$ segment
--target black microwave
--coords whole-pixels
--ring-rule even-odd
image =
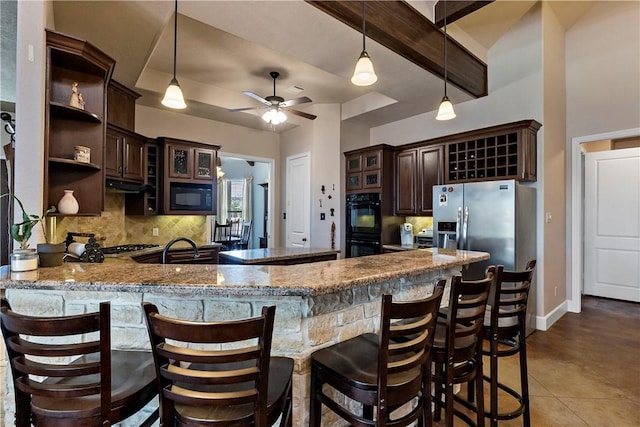
[[[213,186],[210,184],[196,184],[188,183],[170,182],[170,197],[169,206],[170,210],[181,211],[213,211]]]

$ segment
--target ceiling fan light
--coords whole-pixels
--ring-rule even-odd
[[[361,86],[369,86],[377,81],[377,77],[374,70],[372,62],[367,52],[363,50],[357,62],[351,81],[354,85]]]
[[[276,108],[271,108],[266,112],[262,115],[262,119],[267,123],[274,125],[281,124],[287,120],[287,116],[280,110]]]
[[[183,94],[176,78],[173,78],[170,83],[161,102],[165,106],[169,108],[178,109],[182,109],[186,108],[186,104],[184,100]]]
[[[442,100],[440,104],[436,118],[436,120],[444,121],[445,120],[450,120],[456,117],[456,115],[452,104],[448,97],[445,95]]]

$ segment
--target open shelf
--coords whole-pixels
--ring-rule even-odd
[[[103,166],[93,163],[89,163],[79,162],[72,159],[61,158],[57,157],[50,157],[48,162],[62,164],[71,165],[75,167],[82,168],[97,170],[101,170]]]
[[[103,123],[99,116],[95,114],[88,111],[73,107],[57,102],[50,102],[49,104],[51,108],[51,114],[57,117],[61,118],[65,118],[73,120],[84,121],[96,123]]]

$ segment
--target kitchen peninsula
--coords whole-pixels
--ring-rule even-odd
[[[161,313],[185,319],[202,321],[238,319],[256,315],[264,305],[277,305],[272,353],[292,357],[296,361],[294,376],[294,426],[308,425],[309,354],[320,348],[377,329],[380,312],[380,295],[391,292],[399,301],[429,296],[437,279],[449,278],[470,263],[488,259],[489,253],[438,249],[434,248],[296,265],[282,266],[148,264],[114,263],[94,264],[70,263],[60,267],[45,268],[25,273],[4,272],[0,285],[15,310],[24,313],[47,316],[77,313],[95,310],[99,301],[111,300],[112,316],[112,346],[123,349],[140,350],[150,348],[140,303],[148,301],[157,305]],[[13,407],[13,396],[5,396],[4,404]]]

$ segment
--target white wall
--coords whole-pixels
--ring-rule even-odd
[[[597,2],[591,10],[566,33],[566,103],[567,115],[566,138],[566,149],[568,153],[573,153],[572,138],[576,138],[613,132],[626,129],[640,128],[640,2],[610,1],[612,2]],[[572,180],[568,178],[576,175],[572,168],[574,160],[569,154],[566,160],[566,201],[567,211],[571,212],[569,206],[573,197],[571,190]],[[567,216],[566,260],[568,266],[573,258],[571,241],[582,237],[572,235],[571,225],[575,219]],[[566,281],[569,285],[573,280],[571,269],[567,269]],[[570,299],[580,299],[579,295],[569,294]]]
[[[332,221],[335,221],[336,227],[335,243],[338,249],[341,243],[341,235],[340,204],[343,197],[340,174],[343,161],[340,149],[340,106],[336,104],[318,104],[312,106],[308,111],[319,116],[314,120],[308,122],[297,128],[287,131],[281,135],[281,161],[283,165],[281,175],[285,186],[285,166],[287,157],[295,154],[310,152],[311,176],[311,187],[310,191],[311,207],[310,211],[311,219],[311,227],[310,246],[330,248],[330,230]],[[281,241],[285,242],[286,227],[281,215]],[[325,212],[325,221],[320,221],[320,212]],[[335,217],[330,216],[330,208],[335,208]],[[281,202],[281,207],[284,212],[285,202],[283,195]],[[325,195],[321,193],[321,185],[325,185]],[[322,208],[318,205],[322,198]],[[330,193],[332,198],[328,199]]]

